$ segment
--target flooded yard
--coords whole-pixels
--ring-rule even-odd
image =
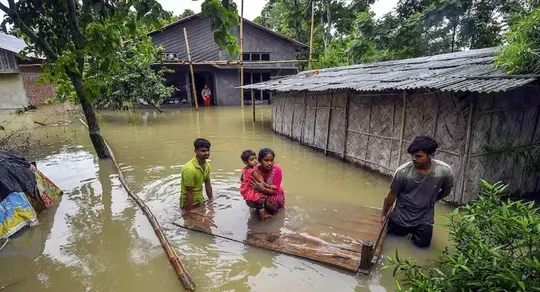
[[[363,207],[380,208],[388,191],[389,179],[331,158],[274,134],[271,128],[271,107],[258,107],[257,122],[252,123],[250,110],[236,107],[213,107],[196,112],[189,109],[168,109],[162,114],[149,110],[132,113],[100,112],[99,117],[104,137],[110,144],[132,189],[146,202],[161,224],[200,291],[395,291],[395,284],[391,269],[382,271],[379,263],[369,276],[356,275],[323,266],[319,264],[182,229],[172,224],[179,219],[180,172],[184,163],[193,158],[193,141],[200,136],[211,141],[211,176],[214,192],[215,222],[228,222],[243,231],[250,224],[255,224],[239,193],[239,180],[242,163],[239,156],[243,150],[270,147],[276,152],[276,162],[283,170],[287,209],[284,214],[269,224],[283,224],[292,228],[314,219],[330,222],[337,217],[351,216]],[[9,243],[0,253],[0,287],[12,283],[5,291],[182,291],[181,287],[147,219],[122,188],[112,162],[97,160],[83,124],[76,122],[62,126],[42,128],[35,132],[46,142],[33,157],[41,171],[66,192],[60,204],[39,214],[40,224]],[[421,261],[432,256],[449,243],[444,228],[436,226],[431,248],[424,250],[417,249],[407,239],[386,237],[383,255],[395,256],[396,247],[402,256],[409,256]],[[441,216],[449,211],[448,207],[439,204],[436,210],[436,223],[443,223]],[[48,116],[45,109],[27,116],[37,120]],[[325,236],[339,236],[346,231],[335,225],[336,232]]]

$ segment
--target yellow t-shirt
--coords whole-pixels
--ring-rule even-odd
[[[185,164],[181,173],[181,185],[180,206],[183,207],[185,203],[187,190],[186,187],[193,187],[193,205],[206,202],[202,193],[203,187],[204,182],[209,179],[210,173],[210,165],[208,161],[205,164],[204,170],[200,165],[196,157],[195,157]]]

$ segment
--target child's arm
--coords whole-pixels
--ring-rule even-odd
[[[255,180],[259,183],[263,183],[264,187],[268,189],[275,190],[277,189],[277,187],[272,185],[270,185],[264,182],[264,181],[260,175],[257,171],[254,171],[252,174]]]

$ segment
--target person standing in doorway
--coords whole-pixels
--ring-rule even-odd
[[[205,106],[209,106],[210,105],[211,97],[211,92],[208,86],[206,85],[205,84],[204,88],[201,93],[203,98],[203,101]]]
[[[438,143],[430,136],[417,136],[406,151],[411,155],[411,161],[404,164],[397,169],[390,186],[390,190],[384,202],[381,221],[385,222],[388,214],[388,234],[403,236],[412,235],[412,242],[417,246],[423,248],[429,247],[432,239],[434,220],[434,207],[436,202],[449,195],[454,185],[454,179],[451,167],[442,161],[432,159],[438,147]],[[395,207],[389,216],[388,212],[395,202]]]
[[[201,138],[195,140],[194,145],[195,157],[185,164],[181,173],[181,186],[180,205],[183,210],[189,211],[202,205],[205,201],[202,192],[204,182],[207,197],[210,201],[213,197],[213,193],[210,178],[210,165],[207,160],[210,155],[210,150],[211,144],[208,140]]]

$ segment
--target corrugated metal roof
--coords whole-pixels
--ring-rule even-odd
[[[449,91],[464,91],[488,93],[506,91],[539,80],[534,76],[527,75],[507,77],[506,73],[493,67],[497,48],[492,48],[481,49],[409,59],[398,60],[325,69],[321,70],[317,73],[313,70],[282,78],[256,84],[243,86],[247,89],[252,89],[278,91],[323,91],[333,89],[350,89],[358,91],[374,91],[419,89]]]
[[[22,51],[26,46],[26,44],[23,40],[11,35],[3,34],[5,33],[0,33],[0,48],[14,53],[18,53]]]

